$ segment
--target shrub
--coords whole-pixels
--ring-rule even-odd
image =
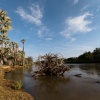
[[[16,90],[18,90],[22,88],[22,82],[20,81],[14,81],[13,85],[11,87]]]

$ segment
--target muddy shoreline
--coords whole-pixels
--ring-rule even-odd
[[[18,68],[22,68],[22,66],[16,66],[12,68],[11,66],[2,66],[0,69],[0,100],[34,100],[34,98],[29,94],[23,90],[22,89],[16,90],[12,88],[11,88],[14,82],[14,81],[4,79],[5,73],[7,73],[17,69]]]

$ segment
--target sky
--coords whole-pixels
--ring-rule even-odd
[[[0,9],[5,10],[8,14],[12,21],[11,23],[12,27],[12,30],[8,32],[8,35],[11,40],[16,42],[19,44],[19,48],[22,49],[22,44],[20,41],[21,39],[25,39],[25,47],[26,57],[28,56],[32,56],[36,59],[39,55],[43,55],[47,53],[58,53],[62,54],[64,58],[72,57],[76,57],[83,53],[87,51],[91,51],[92,52],[95,48],[100,47],[100,0],[0,0]]]

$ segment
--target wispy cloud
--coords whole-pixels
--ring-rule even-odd
[[[43,25],[44,26],[41,26],[37,33],[39,37],[42,37],[43,34],[46,33],[44,34],[48,33],[49,29],[47,27]]]
[[[76,51],[74,50],[78,51],[82,51],[82,53],[88,51],[92,51],[93,49],[94,48],[89,45],[78,45],[80,44],[74,46],[72,45],[67,45],[63,47],[55,47],[55,49],[57,49],[58,51],[58,49],[62,50],[66,52],[67,51]]]
[[[50,37],[45,39],[48,41],[52,40],[54,39]]]
[[[80,0],[74,0],[74,4],[77,4],[79,1]]]
[[[41,18],[42,20],[43,15],[43,11],[42,7],[41,7],[37,4],[33,4],[29,7],[28,8],[29,11],[24,10],[22,7],[17,8],[16,13],[20,15],[21,18],[31,23],[33,23],[39,26],[42,25]]]
[[[81,10],[82,11],[86,11],[89,10],[87,11],[91,10],[89,11],[93,10],[92,11],[96,8],[94,7],[98,7],[96,2],[94,0],[93,2],[91,1],[90,3],[83,6]],[[92,8],[93,8],[93,9],[92,10]]]
[[[60,47],[56,47],[54,48],[56,52],[57,51],[60,53],[61,52],[63,56],[68,58],[69,57],[77,57],[81,54],[87,51],[93,51],[93,47],[89,45],[81,45],[83,44],[79,45],[81,44],[74,45],[70,45],[72,44]],[[73,52],[75,53],[72,53]],[[67,54],[67,55],[66,56],[66,54]]]
[[[87,8],[91,5],[89,4],[87,5],[86,5],[80,10],[82,11],[87,10]]]
[[[17,8],[17,10],[15,12],[24,20],[30,22],[28,23],[32,23],[38,26],[38,28],[37,33],[39,37],[42,37],[43,34],[48,32],[48,28],[42,23],[43,13],[43,7],[39,7],[41,6],[38,4],[32,4],[31,6],[27,7],[29,9],[24,9],[21,7]]]
[[[71,42],[73,42],[77,40],[75,38],[71,38]]]
[[[99,12],[100,10],[100,6],[97,7],[97,12]]]
[[[88,26],[93,23],[91,22],[93,21],[88,20],[87,18],[93,15],[88,12],[87,12],[82,15],[75,17],[71,17],[66,20],[66,28],[61,32],[61,36],[62,34],[63,36],[68,38],[72,36],[73,35],[80,33],[84,33],[92,31],[93,29],[93,28]]]

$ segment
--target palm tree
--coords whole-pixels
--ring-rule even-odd
[[[21,41],[23,45],[23,53],[24,51],[24,47],[25,39],[22,39]]]
[[[6,12],[2,10],[0,10],[0,41],[1,49],[0,47],[1,51],[1,54],[0,52],[1,56],[1,60],[3,63],[3,54],[2,54],[4,51],[4,47],[3,47],[5,39],[7,39],[7,31],[10,30],[11,30],[11,24],[10,26],[11,21],[9,17],[8,17]]]
[[[22,39],[21,41],[23,45],[23,49],[22,60],[22,65],[24,65],[24,47],[25,39]]]
[[[12,41],[10,45],[11,47],[11,51],[13,59],[13,65],[17,64],[16,63],[16,55],[18,47],[18,44],[17,43]]]
[[[0,10],[0,32],[4,34],[7,34],[7,31],[10,30],[11,30],[11,24],[10,26],[11,21],[12,20],[8,17],[6,12],[2,10]]]
[[[14,47],[15,55],[15,63],[16,65],[17,55],[18,49],[18,45],[15,41],[15,49]]]
[[[23,52],[20,50],[18,50],[17,54],[16,52],[16,57],[17,65],[22,65],[22,56]]]
[[[3,34],[1,35],[0,36],[0,40],[1,44],[0,42],[1,46],[1,57],[2,63],[3,61],[5,57],[4,58],[4,53],[6,49],[6,48],[3,46],[7,44],[4,43],[7,43],[5,42],[9,40],[7,36],[8,35]]]

